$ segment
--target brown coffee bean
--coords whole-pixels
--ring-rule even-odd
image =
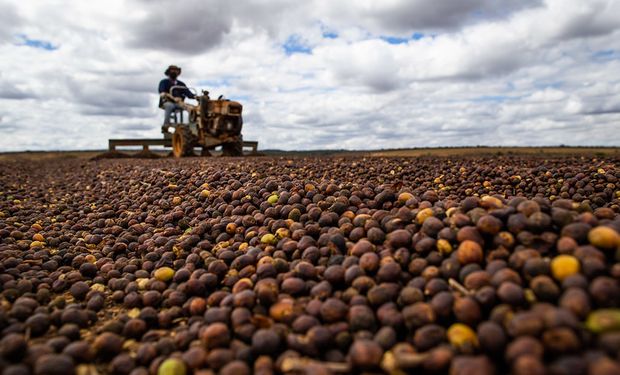
[[[354,367],[364,370],[368,370],[376,368],[379,366],[383,353],[383,349],[376,342],[369,340],[355,340],[351,346],[348,355],[351,362]]]

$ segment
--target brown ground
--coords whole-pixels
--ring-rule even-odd
[[[495,154],[500,155],[509,155],[513,154],[522,155],[536,154],[555,155],[580,155],[603,156],[620,156],[620,147],[455,147],[453,148],[423,148],[359,151],[308,151],[292,152],[273,150],[275,151],[263,151],[266,156],[297,156],[320,155],[347,155],[381,157],[457,156],[471,156]],[[27,152],[0,153],[0,161],[13,160],[38,160],[61,159],[89,159],[103,153],[103,151],[47,151],[37,152],[25,151]],[[134,150],[128,153],[135,153]]]
[[[614,148],[458,148],[361,152],[266,153],[269,157],[241,158],[130,159],[87,161],[100,152],[22,153],[0,155],[0,374],[73,374],[75,356],[77,374],[158,374],[171,374],[158,367],[171,353],[198,368],[212,368],[200,374],[229,374],[248,373],[267,360],[267,373],[328,373],[328,369],[344,373],[369,369],[378,373],[422,373],[424,365],[440,373],[485,375],[511,372],[512,361],[494,353],[505,345],[532,345],[516,336],[536,331],[535,351],[545,351],[545,357],[532,355],[536,373],[574,373],[573,367],[595,374],[620,374],[617,325],[600,329],[584,324],[590,311],[618,316],[620,304],[620,245],[620,151]],[[500,345],[484,345],[473,358],[455,338],[442,337],[455,322],[468,323],[474,328],[483,320],[498,329],[492,335],[472,331],[471,342],[494,343],[499,329]],[[294,332],[292,313],[324,325],[322,335]],[[377,253],[364,261],[365,270],[351,270],[361,294],[344,282],[345,268],[356,267],[365,253]],[[501,302],[508,306],[506,328],[490,318],[490,310]],[[457,303],[430,305],[436,294],[447,292]],[[78,323],[80,335],[63,338],[62,327]],[[528,280],[544,275],[538,298]],[[178,280],[155,275],[169,266]],[[258,282],[270,275],[275,282],[260,290],[260,300]],[[349,302],[368,306],[349,316]],[[325,278],[327,267],[335,267],[342,276]],[[592,228],[604,225],[606,235],[590,236]],[[548,266],[568,255],[576,263]],[[503,268],[489,268],[486,259],[504,262]],[[71,340],[87,350],[64,350]],[[190,274],[199,281],[190,289],[186,281]],[[392,359],[404,353],[418,353],[401,361]],[[436,319],[431,307],[445,313],[444,319]],[[131,328],[134,318],[144,322],[145,327]],[[493,293],[476,296],[478,286]],[[563,273],[570,273],[574,280],[565,284]],[[457,270],[470,266],[469,278]],[[142,314],[149,306],[157,315]],[[146,297],[147,292],[159,293],[157,298]],[[279,261],[257,262],[272,256]],[[304,357],[290,357],[289,349]],[[40,355],[63,350],[64,354]],[[173,374],[199,373],[182,370]]]
[[[439,148],[417,149],[405,149],[378,151],[373,151],[369,152],[371,156],[392,156],[405,157],[428,156],[452,156],[465,155],[472,156],[484,154],[529,154],[570,155],[620,155],[620,148],[616,147],[596,147],[592,148],[588,147],[484,147],[480,148],[472,147],[458,147],[454,148]]]

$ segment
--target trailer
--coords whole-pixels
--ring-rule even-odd
[[[109,152],[117,152],[119,147],[138,146],[142,147],[142,152],[151,152],[150,147],[153,146],[161,146],[167,148],[172,147],[172,138],[162,138],[144,139],[136,138],[134,139],[109,139],[108,148]],[[242,145],[244,153],[246,152],[251,155],[257,155],[258,141],[242,141]]]

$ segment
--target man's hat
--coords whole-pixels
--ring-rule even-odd
[[[170,71],[173,70],[177,70],[179,75],[181,74],[181,68],[175,65],[170,65],[166,70],[164,74],[167,76],[169,76]]]

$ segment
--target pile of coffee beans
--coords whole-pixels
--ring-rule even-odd
[[[620,157],[558,157],[498,155],[473,157],[376,158],[366,157],[278,157],[84,161],[79,159],[53,159],[27,162],[3,160],[0,164],[0,372],[7,375],[103,374],[142,375],[408,373],[433,374],[577,374],[610,375],[620,373]]]

